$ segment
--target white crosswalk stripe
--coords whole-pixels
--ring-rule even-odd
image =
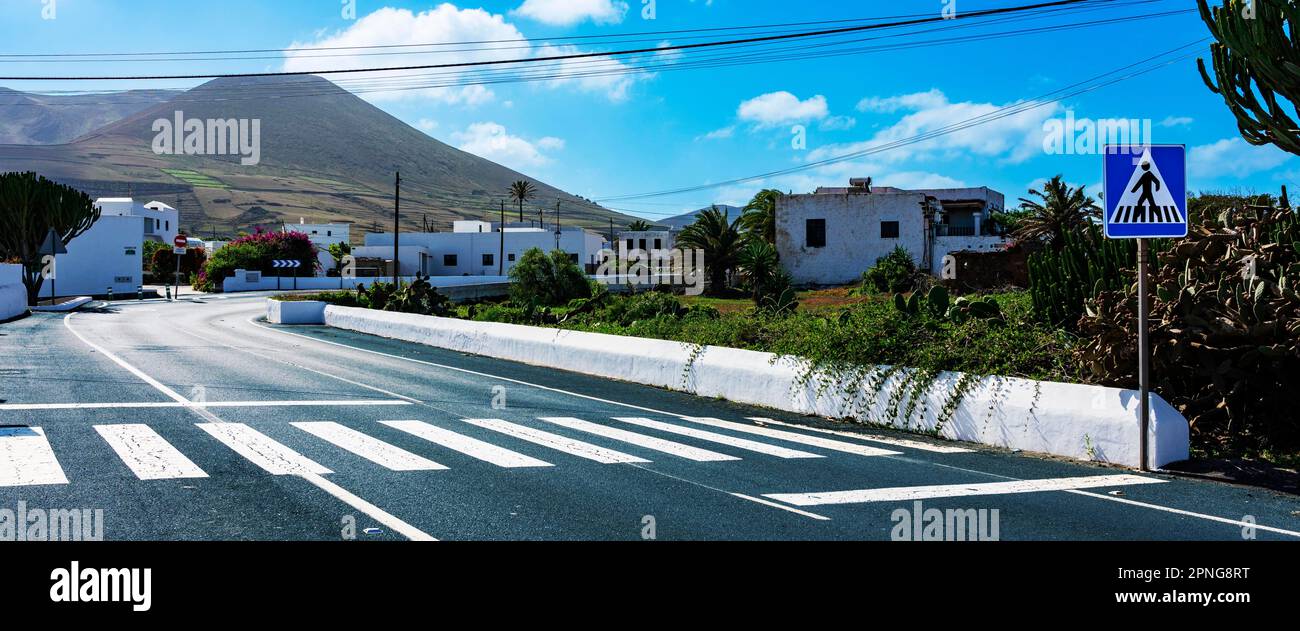
[[[506,468],[535,467],[549,467],[553,464],[496,446],[492,444],[420,421],[381,421],[381,424],[400,430],[474,458]]]
[[[141,480],[184,479],[209,477],[203,470],[146,424],[114,424],[110,425],[97,425],[93,427],[133,473]]]
[[[746,450],[786,459],[801,458],[821,458],[825,456],[760,442],[654,420],[636,417],[615,417],[614,420],[644,427],[726,445]]]
[[[864,456],[898,455],[902,452],[894,451],[807,435],[740,423],[725,421],[719,419],[706,417],[683,417],[685,420],[714,427],[763,436],[825,449]]]
[[[447,467],[337,423],[331,422],[295,422],[289,424],[320,438],[336,446],[393,471],[445,470]]]
[[[321,475],[333,473],[331,470],[303,456],[295,451],[246,425],[238,423],[201,423],[197,426],[254,464],[274,475],[295,475],[306,473]]]
[[[934,444],[913,440],[855,433],[819,428],[788,423],[764,417],[747,417],[749,420],[767,424],[800,429],[808,431],[857,439],[936,453],[969,453],[974,450],[967,448]]]
[[[651,461],[642,458],[567,437],[498,419],[465,419],[464,422],[483,428],[492,430],[530,442],[604,464],[637,463],[647,463]]]
[[[797,506],[809,506],[880,502],[897,502],[939,498],[1011,494],[1164,483],[1164,480],[1133,475],[1121,474],[1032,480],[1019,480],[1003,482],[916,486],[813,493],[765,494],[764,497]]]
[[[42,428],[38,427],[0,427],[0,487],[67,484],[68,480],[59,464]]]
[[[666,453],[687,459],[700,462],[733,461],[740,460],[740,458],[663,439],[605,426],[570,417],[542,417],[540,420],[576,430],[631,444],[652,450]]]

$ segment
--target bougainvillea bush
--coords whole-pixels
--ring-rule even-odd
[[[235,239],[211,254],[203,270],[195,278],[194,288],[205,291],[220,291],[224,279],[233,276],[235,269],[258,270],[267,276],[281,275],[313,275],[318,267],[317,249],[304,232],[271,232],[259,230],[257,233]],[[300,260],[300,266],[297,270],[272,268],[273,260]]]

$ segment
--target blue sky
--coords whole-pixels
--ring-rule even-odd
[[[715,183],[797,166],[927,131],[1043,94],[1194,41],[1208,34],[1195,12],[1141,20],[1130,16],[1192,8],[1193,0],[1153,0],[1148,3],[966,31],[973,34],[1125,16],[1131,19],[1087,28],[786,62],[556,81],[361,94],[364,98],[441,141],[472,151],[581,196],[597,199]],[[939,15],[947,6],[960,12],[1020,4],[1021,0],[873,0],[860,2],[749,0],[655,0],[654,20],[644,20],[642,0],[508,0],[446,3],[355,0],[356,19],[350,19],[348,0],[0,0],[0,53],[128,52],[373,45],[525,38],[538,39],[527,51],[465,53],[483,58],[568,50],[569,37],[916,14]],[[1300,187],[1300,163],[1281,151],[1244,144],[1221,100],[1204,87],[1192,59],[1049,106],[931,141],[799,173],[671,196],[608,202],[610,206],[654,219],[712,203],[741,203],[765,185],[801,193],[818,185],[844,185],[851,176],[871,176],[879,184],[899,187],[989,185],[1015,200],[1030,186],[1057,173],[1094,191],[1101,181],[1101,155],[1053,155],[1042,146],[1050,121],[1114,119],[1149,120],[1152,142],[1188,145],[1191,189],[1275,192],[1280,184]],[[305,59],[271,55],[272,59],[233,61],[63,63],[0,62],[5,75],[272,71],[383,63],[429,63],[433,57],[414,55]],[[198,82],[46,83],[8,82],[3,86],[34,91],[104,88],[186,87]],[[579,51],[604,50],[626,46],[581,42]],[[667,33],[638,39],[686,43]],[[806,132],[804,146],[794,146],[796,124]],[[933,33],[894,41],[941,40]]]

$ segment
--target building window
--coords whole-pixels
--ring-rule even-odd
[[[654,249],[657,250],[662,249],[662,239],[658,238],[654,239]]]
[[[332,230],[328,230],[330,231],[327,231],[327,236],[332,236]]]
[[[644,250],[646,249],[647,242],[646,239],[640,239],[638,243],[639,243],[639,249]]]
[[[898,239],[900,234],[899,221],[881,221],[880,238],[885,239]]]
[[[454,267],[458,265],[457,255],[453,254],[445,254],[443,257],[443,265],[447,267]]]
[[[517,259],[515,253],[508,253],[507,258],[508,262],[513,262]]]
[[[482,254],[482,266],[491,266],[495,264],[494,259],[494,255],[489,253]]]
[[[808,219],[806,222],[806,247],[815,248],[821,248],[826,246],[826,219]]]
[[[634,240],[632,239],[627,239],[626,242],[626,250],[630,250],[634,249]]]
[[[569,253],[569,257],[571,262],[576,263],[574,264],[579,263],[579,255],[576,253]]]
[[[170,229],[170,222],[168,221],[166,221],[164,230],[169,231]]]

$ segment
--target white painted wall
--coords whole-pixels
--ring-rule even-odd
[[[295,289],[293,277],[281,277],[277,286],[277,277],[261,277],[258,281],[250,282],[243,270],[237,270],[235,276],[226,278],[223,284],[223,291],[227,293],[253,291],[283,290],[290,291]],[[369,286],[376,281],[391,282],[391,277],[345,279],[335,277],[331,278],[319,277],[301,277],[297,279],[297,290],[326,290],[355,289],[358,284]],[[452,276],[450,277],[432,277],[428,279],[432,286],[439,289],[446,288],[508,283],[508,277],[484,276],[471,277]],[[408,283],[414,280],[414,276],[405,276],[401,280]]]
[[[22,282],[22,266],[15,264],[0,264],[0,321],[5,321],[27,313],[27,298],[26,289]]]
[[[899,387],[898,379],[887,380],[874,400],[861,390],[848,396],[837,388],[820,389],[816,380],[801,385],[799,360],[766,353],[708,346],[692,360],[692,348],[676,342],[524,326],[381,312],[371,310],[330,306],[323,311],[326,325],[463,352],[655,386],[793,412],[836,418],[853,417],[922,431],[935,429],[939,413],[961,375],[946,372],[918,398],[918,412],[906,426],[884,414],[891,393]],[[1136,392],[1105,387],[992,377],[981,379],[957,406],[952,417],[938,431],[945,438],[1135,467],[1139,464],[1139,433]],[[1185,419],[1161,398],[1153,395],[1149,455],[1153,467],[1189,458],[1189,429]],[[908,397],[904,393],[900,409],[906,409]],[[669,411],[690,416],[691,409]]]
[[[846,284],[856,280],[881,257],[887,255],[897,246],[903,246],[920,266],[926,261],[927,238],[923,205],[926,200],[925,194],[901,191],[888,193],[862,193],[787,195],[779,198],[776,216],[776,241],[782,264],[798,284]],[[807,220],[824,219],[826,223],[826,247],[807,247]],[[899,239],[881,239],[881,222],[899,221]]]
[[[144,218],[138,216],[102,215],[90,229],[67,244],[68,253],[56,256],[55,277],[53,284],[46,278],[41,288],[41,298],[49,298],[55,290],[58,296],[103,295],[111,285],[115,294],[135,293],[143,282],[142,261],[143,228]]]
[[[128,217],[132,216],[144,218],[141,224],[144,239],[157,241],[170,245],[179,233],[179,212],[174,208],[164,203],[156,201],[140,203],[131,198],[100,198],[95,201],[95,205],[100,207],[102,216]]]
[[[417,271],[434,276],[494,276],[502,271],[497,259],[501,245],[501,232],[439,232],[435,233],[402,233],[398,239],[401,273],[413,273]],[[556,247],[554,232],[549,231],[509,230],[505,232],[505,258],[504,270],[506,275],[526,250],[536,247],[548,253]],[[578,255],[579,265],[599,264],[599,254],[604,243],[602,236],[579,229],[563,229],[560,245],[565,252]],[[370,233],[365,236],[365,246],[354,249],[353,256],[392,259],[393,234]],[[490,255],[491,264],[485,263],[484,255]],[[455,256],[454,264],[449,264],[448,256]],[[425,253],[423,269],[420,253]]]

